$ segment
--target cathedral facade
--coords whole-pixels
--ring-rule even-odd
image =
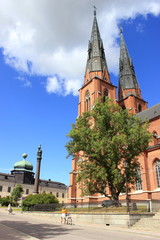
[[[84,79],[84,83],[79,92],[78,116],[82,115],[83,113],[92,109],[96,100],[100,97],[104,98],[107,96],[124,109],[128,109],[130,113],[135,114],[144,121],[149,119],[150,125],[149,130],[153,136],[152,140],[146,151],[141,154],[139,158],[139,161],[141,165],[141,171],[139,175],[141,179],[129,194],[129,198],[137,200],[160,199],[160,103],[148,108],[147,102],[142,97],[141,90],[137,80],[133,64],[131,59],[121,29],[120,36],[120,47],[119,70],[119,75],[118,98],[116,92],[117,87],[112,84],[110,78],[102,40],[101,38],[96,15],[96,11],[94,11],[94,17],[90,40],[88,47],[88,56]],[[78,203],[107,200],[107,198],[99,194],[95,194],[94,196],[81,196],[81,192],[76,181],[77,175],[77,165],[79,160],[78,155],[72,159],[72,169],[70,173],[69,202],[72,203],[78,202]],[[121,194],[120,198],[125,199],[125,194]]]

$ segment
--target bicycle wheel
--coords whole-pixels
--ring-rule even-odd
[[[69,225],[72,225],[72,218],[70,216],[67,221],[68,226]]]

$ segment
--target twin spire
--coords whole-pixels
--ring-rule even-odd
[[[142,99],[141,93],[140,90],[134,69],[134,67],[125,43],[122,31],[122,29],[120,29],[120,49],[119,70],[119,100],[121,100],[132,94],[137,97]],[[88,57],[87,61],[85,79],[91,72],[93,77],[93,75],[94,71],[96,76],[100,72],[102,72],[102,76],[107,76],[104,78],[102,77],[102,79],[110,83],[110,79],[104,50],[103,43],[101,38],[99,29],[96,16],[96,9],[94,6],[94,15],[93,24],[92,28],[91,35],[88,47]],[[90,80],[89,78],[87,81]]]
[[[96,14],[96,9],[94,6],[94,17],[92,29],[91,35],[88,46],[88,56],[86,70],[87,73],[96,72],[97,75],[99,74],[97,72],[103,72],[105,76],[107,71],[108,74],[108,69],[106,61],[105,52],[104,53],[103,43],[101,38],[97,21]],[[108,76],[106,77],[107,79],[108,77]],[[106,80],[110,81],[108,79]]]
[[[142,98],[140,90],[136,76],[134,69],[133,63],[131,57],[130,59],[129,53],[126,46],[123,35],[122,28],[120,30],[120,50],[119,69],[119,100],[121,100],[124,98],[130,96],[128,95],[133,95],[137,97]]]

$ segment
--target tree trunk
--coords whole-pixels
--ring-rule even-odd
[[[111,197],[112,195],[111,199],[113,203],[116,207],[119,207],[121,205],[119,201],[119,193],[118,195],[115,191],[111,191]]]

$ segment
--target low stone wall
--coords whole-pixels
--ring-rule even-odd
[[[111,226],[117,226],[126,227],[131,226],[135,223],[142,218],[146,218],[151,217],[155,214],[149,214],[151,213],[145,214],[106,214],[90,214],[88,213],[84,214],[79,213],[76,214],[72,213],[74,214],[70,214],[72,218],[73,223],[77,224],[75,223],[97,224]],[[53,212],[53,217],[56,222],[60,219],[60,214],[54,214]]]
[[[138,214],[117,213],[106,213],[108,214],[99,213],[93,214],[95,213],[71,213],[70,216],[71,214],[73,224],[96,224],[108,226],[131,227],[129,226],[131,226],[141,219],[146,218],[150,218],[154,216],[155,214],[152,213]],[[33,212],[16,212],[16,214],[22,214],[29,215],[37,217],[47,218],[56,223],[60,223],[61,215],[61,213],[53,213]]]
[[[158,200],[149,200],[150,206],[151,213],[152,212],[156,212],[160,210],[160,201]]]

